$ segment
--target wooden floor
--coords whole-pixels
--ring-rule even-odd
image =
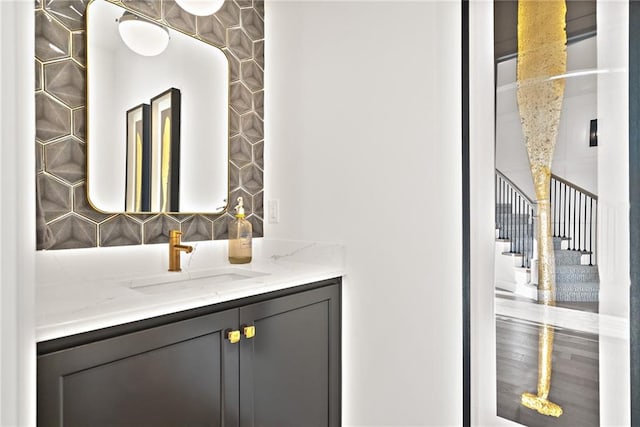
[[[561,330],[556,329],[554,341],[550,400],[560,405],[565,413],[558,418],[542,415],[521,405],[520,397],[523,392],[537,393],[538,353],[538,326],[507,317],[496,318],[497,352],[497,390],[498,416],[532,427],[539,426],[558,426],[583,427],[599,425],[599,350],[598,336],[565,329]]]
[[[553,305],[557,307],[568,308],[574,310],[596,313],[600,312],[599,311],[599,302],[590,302],[568,301],[556,301]],[[499,288],[495,288],[500,292],[496,294],[497,299],[498,298],[519,301],[524,301],[533,303],[537,303],[536,301],[530,298],[525,297],[516,295],[509,291],[502,290]]]

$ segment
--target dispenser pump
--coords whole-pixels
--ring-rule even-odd
[[[244,218],[245,216],[243,204],[243,199],[242,197],[238,197],[237,200],[238,204],[235,206],[236,214],[236,218]]]

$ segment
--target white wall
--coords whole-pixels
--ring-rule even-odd
[[[455,2],[357,2],[267,1],[266,6],[266,142],[265,197],[280,200],[281,223],[264,225],[266,237],[343,241],[347,248],[347,274],[343,286],[343,420],[345,426],[461,425],[462,409],[461,284],[461,212],[460,5]]]
[[[589,132],[590,120],[597,118],[597,78],[595,74],[570,77],[566,81],[562,112],[552,167],[553,173],[589,191],[597,194],[597,147],[589,147]],[[497,118],[496,135],[496,167],[533,198],[534,194],[529,165],[521,127],[516,97],[516,58],[498,64]],[[594,37],[568,45],[567,50],[567,71],[592,70],[596,69],[596,41]]]
[[[0,426],[35,426],[35,361],[34,304],[35,205],[34,180],[35,163],[34,151],[35,129],[33,85],[34,81],[34,36],[33,3],[26,1],[0,1],[0,53],[2,59],[0,73],[0,209]]]

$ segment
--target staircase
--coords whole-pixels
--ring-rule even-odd
[[[577,250],[568,249],[569,240],[558,237],[554,237],[554,249],[556,273],[556,300],[564,302],[597,302],[599,290],[599,277],[597,265],[588,265],[590,252]]]
[[[595,248],[595,224],[596,214],[592,207],[595,201],[597,211],[597,196],[586,192],[558,177],[552,184],[551,194],[556,274],[556,302],[598,302],[599,278],[594,252],[591,248]],[[496,287],[502,288],[524,297],[537,299],[537,254],[535,236],[535,203],[502,174],[496,170]]]

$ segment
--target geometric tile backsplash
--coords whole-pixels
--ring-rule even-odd
[[[185,241],[226,239],[228,222],[234,218],[229,214],[106,214],[93,209],[86,197],[86,92],[85,11],[89,0],[35,0],[36,173],[40,202],[45,221],[55,239],[51,249],[167,243],[170,229],[181,229]],[[247,219],[253,224],[254,237],[262,237],[263,231],[264,109],[264,0],[226,0],[222,8],[212,16],[197,17],[184,11],[172,0],[108,0],[118,5],[222,49],[228,59],[230,68],[229,93],[229,201],[243,195]]]

